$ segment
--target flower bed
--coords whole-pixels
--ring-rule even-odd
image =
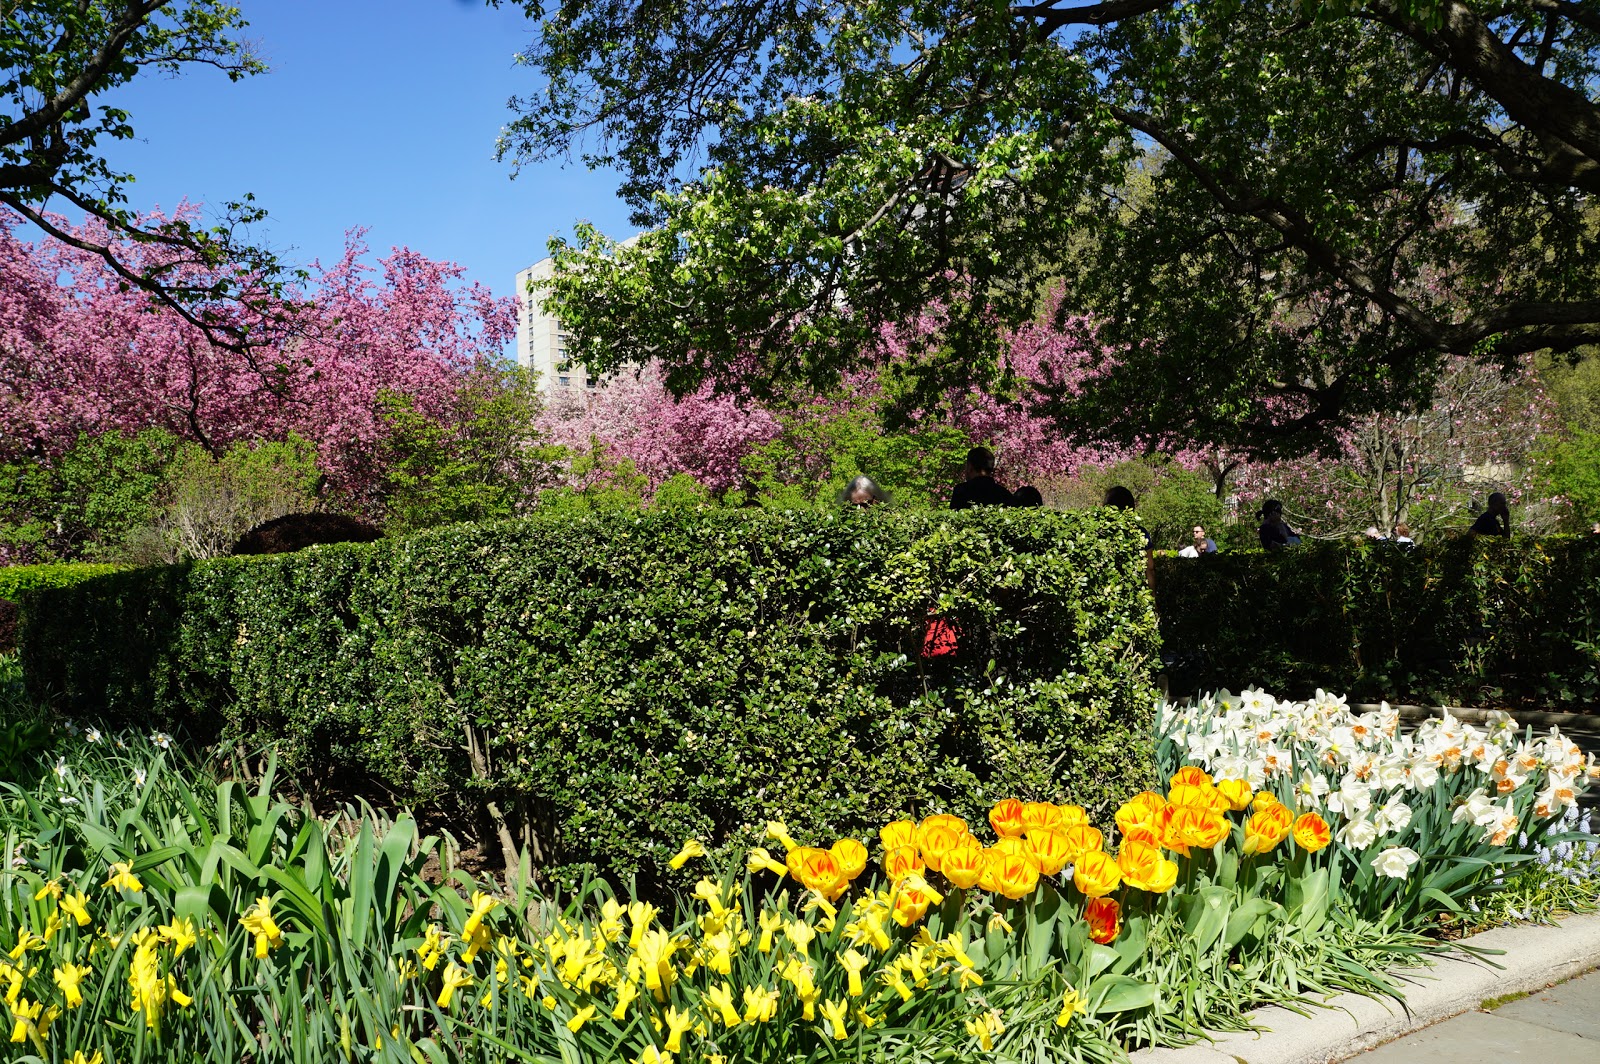
[[[1163,791],[1137,794],[1100,825],[1079,805],[1002,800],[980,825],[943,813],[887,823],[871,839],[795,839],[776,821],[737,867],[710,868],[672,914],[593,881],[565,900],[497,896],[458,872],[441,884],[424,866],[437,847],[408,818],[317,821],[272,796],[271,784],[196,786],[144,738],[89,773],[59,759],[34,790],[4,789],[9,870],[0,879],[0,985],[21,1050],[55,1060],[374,1060],[751,1061],[998,1057],[1079,1061],[1118,1060],[1130,1046],[1191,1041],[1204,1028],[1238,1026],[1249,1008],[1345,990],[1399,994],[1384,968],[1437,946],[1420,931],[1499,889],[1495,878],[1563,847],[1594,853],[1594,840],[1561,830],[1596,768],[1560,735],[1517,737],[1509,719],[1479,730],[1446,718],[1403,736],[1390,713],[1354,716],[1338,698],[1291,705],[1249,691],[1158,712],[1158,755],[1172,771]],[[680,870],[706,869],[708,840],[689,840],[670,863]]]

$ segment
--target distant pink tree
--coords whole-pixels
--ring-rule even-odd
[[[653,369],[647,367],[637,373],[626,370],[596,389],[557,389],[550,395],[541,424],[551,441],[584,454],[599,442],[611,457],[631,459],[653,488],[676,474],[688,474],[715,492],[739,486],[743,478],[743,460],[757,447],[776,436],[781,426],[772,413],[761,405],[711,393],[708,389],[677,400],[666,390]]]
[[[56,241],[31,244],[18,236],[19,218],[0,211],[0,458],[49,457],[67,449],[83,434],[161,426],[217,452],[242,439],[279,438],[293,431],[313,441],[329,479],[346,490],[361,492],[374,472],[374,454],[384,431],[376,399],[383,389],[414,395],[421,410],[444,413],[465,369],[501,349],[515,328],[515,301],[495,297],[480,285],[461,286],[462,268],[398,248],[372,266],[360,230],[349,233],[343,257],[330,267],[313,264],[308,285],[279,295],[261,292],[248,311],[257,345],[243,352],[211,344],[197,327],[118,281],[99,258]],[[139,268],[162,268],[169,281],[204,288],[229,268],[174,260],[161,245],[121,245],[94,222],[77,227],[56,223],[94,243],[112,242],[122,260]],[[197,208],[184,206],[178,216],[192,216]]]

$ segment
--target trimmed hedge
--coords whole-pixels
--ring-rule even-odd
[[[25,591],[37,588],[64,587],[98,576],[118,571],[119,566],[79,563],[58,563],[0,567],[0,653],[11,653],[16,647],[19,612],[17,601]]]
[[[900,815],[947,809],[978,819],[1002,795],[1077,801],[1104,812],[1151,781],[1150,719],[1157,634],[1136,525],[1126,514],[983,510],[958,514],[718,511],[563,517],[452,527],[393,541],[121,573],[38,597],[25,614],[22,660],[31,689],[76,713],[120,713],[246,747],[276,741],[282,766],[305,778],[380,785],[402,801],[433,801],[463,788],[524,813],[546,867],[651,877],[685,837],[753,842],[768,818],[783,818],[804,837],[859,832]],[[960,625],[960,650],[949,659],[923,660],[920,648],[931,611]],[[487,752],[476,773],[467,752],[469,727]]]
[[[1199,559],[1156,559],[1156,598],[1173,693],[1257,685],[1286,697],[1304,697],[1319,687],[1364,699],[1467,705],[1522,703],[1592,709],[1600,696],[1600,541],[1591,536],[1511,541],[1466,537],[1426,547],[1320,544],[1267,553],[1221,554]]]

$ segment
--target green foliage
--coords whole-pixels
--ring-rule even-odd
[[[856,475],[868,475],[890,492],[895,505],[906,507],[935,508],[947,505],[951,488],[959,479],[966,452],[973,442],[961,428],[943,426],[916,431],[886,431],[879,411],[847,405],[832,413],[778,414],[784,431],[749,455],[743,464],[764,506],[790,508],[834,504],[836,493]]]
[[[92,560],[118,557],[131,533],[151,523],[157,513],[161,490],[172,465],[186,445],[165,429],[151,428],[132,436],[117,432],[83,437],[74,448],[55,460],[20,460],[0,466],[0,549],[43,561]]]
[[[1220,543],[1225,515],[1223,504],[1217,497],[1212,482],[1202,474],[1182,468],[1165,456],[1158,455],[1081,470],[1059,494],[1060,502],[1069,508],[1088,508],[1102,505],[1107,488],[1118,485],[1128,488],[1135,495],[1140,522],[1148,530],[1156,549],[1176,549],[1189,544],[1192,538],[1191,530],[1196,523],[1205,527],[1209,536]]]
[[[568,483],[544,491],[539,495],[538,508],[539,513],[572,517],[585,515],[637,511],[644,507],[649,493],[649,482],[631,458],[614,459],[602,442],[593,438],[588,452],[571,457],[566,470]]]
[[[1467,705],[1523,700],[1589,707],[1600,694],[1600,540],[1582,537],[1502,541],[1468,537],[1408,550],[1392,546],[1309,545],[1283,551],[1156,561],[1156,594],[1165,654],[1172,662],[1173,691],[1232,689],[1254,684],[1290,697],[1304,697],[1317,688],[1345,691],[1355,698]]]
[[[694,509],[716,505],[717,501],[709,490],[690,474],[678,473],[664,481],[654,492],[651,501],[653,507],[664,510]]]
[[[1101,812],[1149,781],[1147,730],[1156,637],[1137,530],[1124,514],[1008,510],[955,514],[704,510],[587,516],[541,515],[518,522],[439,529],[403,540],[123,573],[43,597],[25,614],[21,648],[31,690],[73,711],[134,714],[251,747],[272,739],[286,768],[304,780],[371,780],[404,801],[467,792],[515,811],[549,867],[594,866],[621,877],[638,872],[646,890],[684,837],[749,842],[768,818],[787,818],[797,833],[854,834],[898,816],[943,809],[976,819],[1000,796],[1070,798]],[[923,662],[919,648],[932,613],[954,620],[963,632],[955,659]]]
[[[1574,429],[1563,436],[1550,441],[1540,457],[1539,474],[1542,487],[1547,494],[1567,500],[1570,506],[1567,524],[1586,531],[1594,522],[1600,522],[1600,433],[1583,429]]]
[[[414,397],[388,392],[379,397],[381,416],[388,431],[383,447],[386,472],[383,490],[390,529],[402,532],[462,521],[479,521],[517,516],[531,509],[537,491],[551,480],[558,449],[541,443],[536,423],[541,406],[533,375],[521,367],[484,366],[468,376],[457,396],[457,408],[446,422],[417,409]]]
[[[27,591],[44,588],[64,588],[100,576],[118,571],[120,567],[107,564],[61,563],[20,566],[0,567],[0,599],[17,600]]]

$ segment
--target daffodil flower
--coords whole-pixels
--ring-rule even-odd
[[[456,991],[472,985],[473,979],[471,972],[451,961],[443,974],[443,984],[440,992],[436,999],[437,1006],[443,1009],[450,1009]]]
[[[567,1029],[573,1033],[578,1033],[581,1029],[597,1013],[597,1007],[591,1004],[577,1011],[566,1023]]]
[[[242,915],[240,919],[241,926],[255,937],[254,956],[259,959],[266,957],[270,949],[276,949],[282,944],[283,936],[271,913],[271,899],[267,896],[259,896],[256,902],[255,908]]]
[[[52,896],[58,899],[62,898],[63,890],[62,884],[55,880],[50,880],[43,884],[33,897],[35,901],[41,900],[47,896]]]
[[[766,825],[766,837],[775,841],[784,847],[786,851],[796,849],[798,845],[789,833],[785,824],[780,821],[769,821]]]
[[[1074,989],[1069,986],[1064,993],[1062,1009],[1055,1022],[1058,1027],[1065,1027],[1070,1024],[1075,1013],[1087,1013],[1087,1001]]]
[[[777,991],[761,987],[746,986],[743,993],[745,1009],[743,1019],[748,1023],[768,1022],[775,1017],[779,998]]]
[[[66,963],[54,969],[52,975],[53,980],[63,993],[66,1007],[70,1009],[80,1006],[83,1001],[80,986],[81,980],[93,972],[90,967]]]
[[[821,1010],[824,1018],[830,1026],[832,1037],[836,1040],[844,1040],[848,1035],[844,1021],[849,1008],[847,999],[831,999],[822,1003]]]
[[[781,881],[788,873],[788,868],[786,864],[776,860],[766,848],[760,847],[755,847],[748,850],[746,867],[749,872],[753,874],[764,871],[774,873]]]
[[[617,986],[617,1003],[611,1013],[612,1018],[619,1021],[624,1019],[632,1002],[637,998],[639,992],[636,984],[630,981],[624,981]]]
[[[432,971],[448,949],[451,939],[449,935],[443,933],[438,924],[432,924],[427,929],[423,942],[417,949],[419,960],[425,970]]]
[[[86,1057],[82,1050],[77,1050],[74,1055],[66,1064],[103,1064],[103,1055],[101,1051],[97,1050],[92,1057]]]
[[[884,979],[888,984],[901,998],[903,1002],[909,1002],[913,995],[913,991],[907,984],[901,971],[898,966],[892,966],[884,970]]]
[[[668,862],[669,868],[675,871],[680,869],[691,859],[705,856],[706,851],[699,840],[691,838],[685,841],[681,848]]]
[[[774,933],[784,926],[784,914],[778,911],[771,911],[763,910],[758,917],[761,935],[758,945],[758,951],[764,954],[771,953]]]
[[[718,1010],[725,1027],[731,1028],[737,1026],[741,1022],[741,1018],[732,1001],[732,992],[728,983],[724,982],[708,989],[707,997],[712,1007]]]
[[[481,891],[474,891],[471,897],[472,911],[463,925],[462,934],[463,939],[471,939],[478,931],[489,913],[500,904],[497,899]]]
[[[630,949],[638,951],[642,937],[660,910],[656,907],[646,902],[633,902],[628,905],[627,910],[631,926],[629,945]]]
[[[87,909],[87,897],[79,891],[72,894],[64,894],[60,896],[59,907],[74,919],[79,927],[88,926],[91,922],[91,917]]]
[[[796,919],[788,923],[784,929],[785,936],[794,946],[796,950],[802,953],[806,952],[810,942],[816,938],[816,932],[814,927],[802,920]]]
[[[669,1007],[666,1011],[665,1018],[668,1029],[668,1037],[664,1048],[669,1052],[674,1053],[681,1052],[682,1037],[694,1024],[693,1014],[686,1011],[680,1012],[674,1008]]]
[[[871,963],[869,958],[853,948],[838,956],[841,965],[846,969],[848,976],[848,994],[853,997],[861,997],[864,991],[860,972]]]
[[[137,893],[143,891],[143,886],[139,879],[132,873],[131,862],[118,862],[111,865],[111,876],[102,886],[107,887],[114,887]]]

